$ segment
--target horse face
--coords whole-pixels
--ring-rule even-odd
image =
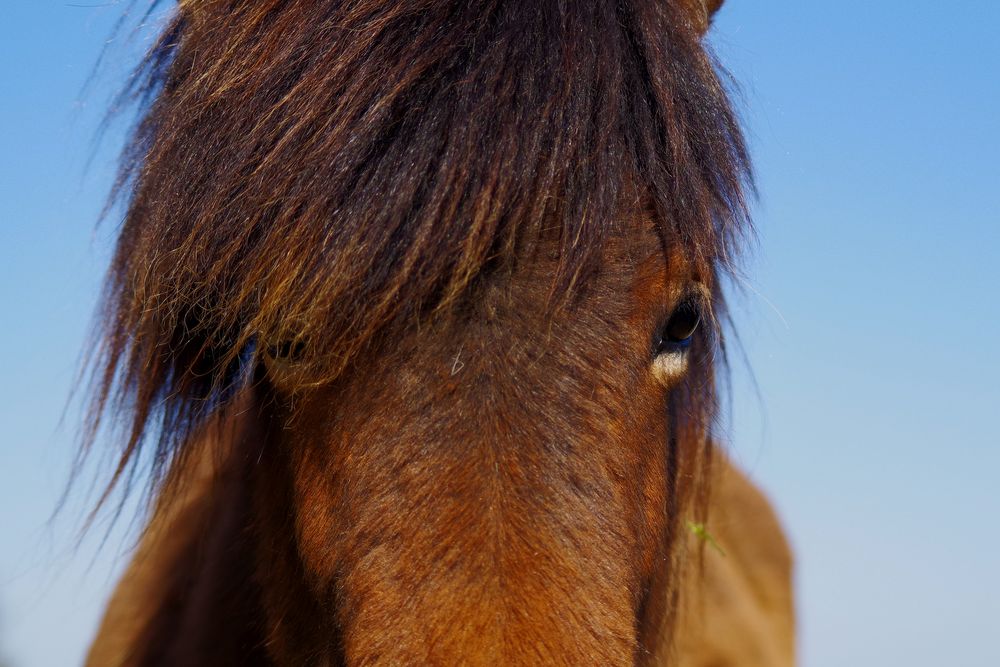
[[[681,256],[665,254],[658,236],[639,223],[607,246],[599,274],[575,301],[553,312],[549,307],[552,263],[543,248],[514,271],[490,278],[458,312],[421,323],[365,357],[332,386],[296,390],[295,355],[275,354],[267,365],[273,404],[268,450],[285,473],[286,486],[262,503],[295,508],[291,527],[286,513],[275,513],[270,533],[294,532],[287,562],[266,561],[265,573],[301,566],[307,586],[300,592],[327,613],[325,630],[330,651],[350,663],[626,664],[655,646],[669,600],[658,579],[669,568],[670,490],[678,463],[670,447],[669,398],[703,349],[698,320],[710,318],[707,279]],[[283,593],[272,606],[273,624],[304,605]],[[287,643],[316,646],[318,638],[301,638]]]
[[[230,411],[256,423],[230,448],[252,501],[238,556],[254,555],[260,595],[262,643],[277,664],[391,663],[628,664],[658,652],[669,633],[683,526],[705,477],[714,402],[711,304],[721,304],[714,276],[730,266],[746,228],[747,154],[722,83],[699,39],[718,0],[468,3],[460,0],[408,3],[386,0],[258,3],[186,1],[144,63],[134,97],[149,101],[126,155],[121,182],[129,206],[108,283],[91,434],[108,412],[128,423],[111,489],[128,475],[147,446],[163,504],[182,485],[199,427]],[[257,410],[245,410],[233,397],[245,390],[257,397]]]

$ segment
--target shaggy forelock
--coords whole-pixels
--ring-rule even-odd
[[[126,423],[117,478],[128,469],[145,440],[155,439],[155,462],[168,462],[177,445],[244,380],[262,346],[290,337],[309,341],[307,362],[319,380],[332,380],[365,349],[414,319],[469,298],[478,282],[499,271],[514,270],[541,240],[555,244],[559,260],[551,288],[559,302],[592,279],[603,240],[628,224],[627,212],[651,206],[663,243],[712,268],[728,266],[746,220],[743,191],[749,177],[745,149],[723,87],[691,17],[669,0],[483,0],[193,0],[181,4],[137,74],[131,90],[143,103],[135,135],[125,153],[120,186],[128,207],[107,285],[103,338],[94,360],[98,381],[91,432],[109,411]]]

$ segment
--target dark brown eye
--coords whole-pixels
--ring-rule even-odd
[[[691,301],[685,301],[680,304],[669,317],[661,332],[657,349],[657,354],[670,351],[684,349],[690,345],[701,321],[701,311],[697,304]]]

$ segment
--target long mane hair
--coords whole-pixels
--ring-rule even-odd
[[[750,185],[747,153],[721,75],[684,3],[665,0],[482,0],[182,0],[126,91],[138,104],[138,121],[123,155],[118,189],[126,210],[99,317],[101,331],[90,362],[95,381],[87,442],[110,422],[119,430],[120,449],[107,493],[135,474],[140,460],[151,461],[154,486],[184,451],[193,430],[219,411],[250,380],[263,349],[289,339],[310,341],[303,360],[311,383],[332,381],[364,351],[401,328],[474,296],[476,284],[498,271],[512,270],[542,238],[555,241],[560,261],[552,280],[553,308],[565,304],[595,276],[603,242],[624,225],[623,211],[650,210],[665,248],[676,248],[715,276],[728,271],[749,227],[745,195]],[[717,398],[712,355],[701,355],[684,389],[671,397],[681,448],[692,465],[705,456]],[[715,309],[721,313],[722,297],[716,280]]]

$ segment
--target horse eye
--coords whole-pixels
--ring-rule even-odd
[[[690,345],[701,320],[700,310],[696,304],[689,301],[685,301],[675,309],[662,329],[657,347],[657,354],[685,348]]]

